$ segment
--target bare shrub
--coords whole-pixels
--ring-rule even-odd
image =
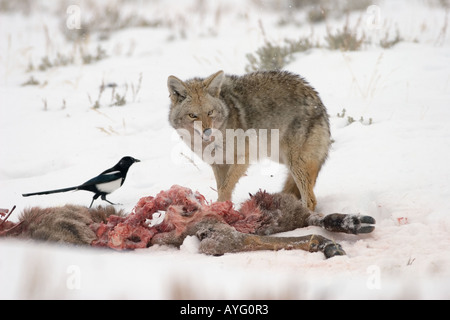
[[[247,58],[249,63],[246,67],[246,72],[260,71],[280,70],[287,64],[293,61],[293,53],[302,52],[314,47],[310,40],[307,38],[302,38],[298,40],[294,40],[284,39],[285,45],[282,46],[278,45],[274,45],[268,41],[253,54],[247,54]]]
[[[358,35],[358,28],[361,22],[361,17],[353,28],[350,27],[348,15],[346,21],[342,29],[338,29],[334,32],[332,32],[328,26],[327,28],[327,34],[325,38],[328,48],[332,50],[351,51],[356,51],[361,49],[363,44],[365,40],[365,35],[363,31],[361,35]]]

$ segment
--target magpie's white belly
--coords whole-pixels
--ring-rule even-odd
[[[113,192],[121,186],[122,178],[106,183],[96,185],[97,189],[102,192],[109,193]]]

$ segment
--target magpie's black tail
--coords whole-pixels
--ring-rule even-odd
[[[23,198],[24,197],[39,195],[44,195],[58,193],[66,192],[79,189],[78,188],[78,186],[74,187],[60,189],[45,191],[33,193],[22,194]]]

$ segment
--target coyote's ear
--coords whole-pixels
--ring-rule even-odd
[[[186,98],[187,94],[187,90],[185,85],[182,80],[181,80],[174,76],[169,76],[167,84],[170,95],[170,97],[173,103],[174,103],[182,101]]]
[[[209,94],[215,97],[218,97],[220,93],[222,84],[224,79],[224,73],[223,71],[219,71],[211,76],[204,80],[204,84]]]

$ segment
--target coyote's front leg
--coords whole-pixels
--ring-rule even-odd
[[[240,178],[244,175],[248,168],[249,164],[213,164],[212,167],[215,176],[217,187],[218,197],[218,201],[224,201],[231,200],[232,194],[235,187]]]

